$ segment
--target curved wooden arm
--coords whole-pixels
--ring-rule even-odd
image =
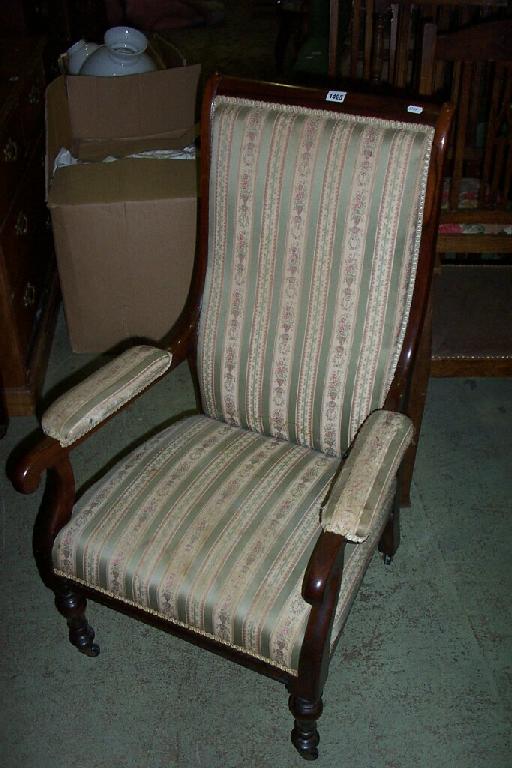
[[[190,355],[196,331],[196,316],[189,316],[180,318],[165,341],[165,346],[173,355],[171,366],[160,378],[156,379],[150,386],[127,401],[118,411],[107,418],[83,436],[67,447],[62,447],[57,440],[41,434],[36,444],[18,457],[12,457],[8,463],[7,470],[8,476],[16,490],[25,494],[30,494],[36,491],[39,486],[43,472],[48,470],[67,460],[69,452],[88,438],[122,410],[148,391],[150,387],[174,369]]]
[[[299,660],[298,678],[293,688],[294,695],[310,701],[317,701],[320,697],[327,674],[330,652],[330,638],[337,605],[342,576],[344,553],[346,540],[338,534],[323,531],[320,536],[310,558],[303,581],[302,594],[305,600],[312,605]]]
[[[346,542],[344,538],[338,534],[324,531],[320,536],[310,557],[304,576],[302,588],[302,596],[310,605],[321,605],[326,595],[326,589],[332,578],[337,572],[341,572],[343,564],[343,555]]]
[[[43,472],[62,463],[67,461],[70,448],[63,448],[57,441],[52,438],[41,435],[37,443],[31,448],[18,457],[11,457],[7,466],[7,474],[17,492],[25,494],[30,494],[36,491],[39,486]]]
[[[38,488],[43,472],[47,471],[47,482],[41,506],[35,521],[33,535],[33,551],[41,577],[48,588],[53,588],[54,579],[51,552],[55,538],[64,525],[70,520],[75,500],[75,483],[73,471],[69,457],[69,449],[61,447],[59,443],[51,438],[43,436],[31,449],[27,450],[18,458],[11,456],[7,466],[7,473],[16,490],[25,494],[33,493]]]

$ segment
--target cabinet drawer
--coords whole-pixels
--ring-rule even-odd
[[[20,97],[20,108],[24,134],[26,145],[30,147],[34,140],[39,134],[44,126],[44,73],[41,67],[35,69],[30,79]]]
[[[1,231],[0,239],[9,285],[9,299],[16,315],[20,338],[24,344],[28,344],[31,335],[34,318],[39,302],[49,259],[49,236],[46,224],[46,208],[44,200],[44,175],[41,163],[41,153],[34,155],[25,177],[16,196],[14,203]]]
[[[19,103],[17,99],[11,103],[11,108],[7,110],[7,114],[0,127],[0,224],[4,221],[13,199],[25,162],[25,145],[21,122],[18,110]]]

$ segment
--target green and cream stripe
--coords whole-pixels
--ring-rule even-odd
[[[183,421],[161,432],[127,457],[77,503],[70,523],[57,535],[53,555],[56,573],[161,617],[295,674],[310,610],[301,595],[302,580],[309,557],[320,532],[320,505],[336,471],[337,461],[318,452],[198,416]],[[358,586],[388,516],[394,487],[393,478],[371,517],[371,527],[364,543],[347,545],[340,598],[334,623],[333,642],[343,625]]]
[[[395,481],[395,477],[403,457],[413,438],[414,430],[412,423],[404,414],[386,411],[375,411],[365,421],[356,437],[348,457],[343,465],[330,494],[322,513],[322,525],[324,529],[341,535],[353,542],[362,543],[375,528],[375,520],[381,513],[384,501]]]
[[[375,214],[376,226],[375,234],[369,239],[369,247],[374,249],[373,259],[369,254],[365,261],[370,266],[366,290],[367,298],[360,344],[364,353],[359,356],[353,380],[353,385],[349,432],[347,439],[348,444],[370,411],[374,400],[374,390],[380,398],[387,390],[383,389],[382,380],[388,371],[384,355],[391,355],[397,342],[393,326],[389,327],[390,320],[397,322],[399,316],[389,298],[400,294],[398,282],[403,260],[394,258],[396,249],[406,253],[406,244],[399,239],[410,229],[409,221],[417,219],[417,210],[404,202],[414,198],[414,189],[409,186],[417,178],[417,158],[411,156],[416,144],[423,145],[422,135],[400,132],[396,132],[388,138],[390,144],[379,153],[380,167],[378,171],[382,193],[378,201],[379,209]],[[395,176],[387,172],[389,166],[396,168]]]
[[[197,631],[292,669],[297,661],[310,607],[300,597],[303,575],[312,549],[320,532],[320,506],[336,468],[337,461],[313,450],[228,425],[199,415],[174,424],[136,450],[76,504],[71,522],[58,534],[52,554],[57,571]]]
[[[131,348],[94,373],[81,383],[56,400],[43,415],[42,428],[45,434],[59,441],[62,446],[68,446],[84,435],[118,410],[136,395],[145,389],[168,370],[172,361],[172,353],[155,347],[140,345]]]
[[[213,417],[340,457],[369,413],[382,406],[395,369],[408,317],[419,246],[422,210],[433,129],[424,126],[220,97],[215,100],[212,125],[212,158],[209,259],[199,338],[199,372],[204,409]]]

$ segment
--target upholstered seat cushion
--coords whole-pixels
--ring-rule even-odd
[[[310,608],[300,594],[306,564],[320,532],[320,506],[339,462],[316,451],[222,423],[201,415],[178,422],[135,450],[77,503],[70,523],[58,534],[53,551],[55,572],[137,606],[295,673]],[[342,591],[333,639],[340,629],[388,514],[385,504],[365,544],[348,545]]]

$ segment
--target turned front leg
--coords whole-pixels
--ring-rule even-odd
[[[322,714],[323,706],[321,698],[316,701],[310,701],[300,697],[290,696],[289,703],[289,707],[291,712],[294,717],[294,727],[291,733],[291,741],[303,759],[313,760],[318,758],[318,746],[320,738],[317,728],[317,721]]]
[[[99,646],[94,641],[95,634],[93,629],[88,623],[85,614],[87,602],[83,596],[74,592],[67,584],[62,587],[55,590],[55,603],[58,610],[66,619],[69,630],[69,641],[82,653],[91,657],[97,657],[100,651]]]

